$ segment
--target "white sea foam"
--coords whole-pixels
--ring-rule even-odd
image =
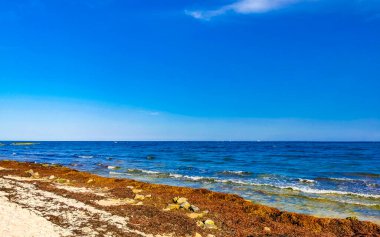
[[[221,172],[220,173],[220,174],[229,175],[234,175],[245,176],[253,174],[251,172],[243,171],[223,171]]]
[[[191,181],[196,182],[210,182],[232,184],[240,185],[257,186],[265,186],[273,188],[282,189],[288,189],[305,193],[314,194],[349,195],[363,197],[367,198],[380,199],[380,195],[374,194],[357,193],[353,192],[333,190],[315,189],[307,187],[291,186],[284,186],[267,183],[258,183],[249,181],[245,181],[237,179],[221,179],[217,177],[195,176],[185,175],[173,173],[163,173],[155,171],[146,170],[140,169],[129,169],[128,171],[131,173],[142,173],[150,175],[160,175],[181,180]],[[303,179],[299,179],[300,182],[312,183],[316,182],[315,180]]]
[[[147,170],[141,169],[128,169],[128,172],[133,173],[138,173],[153,174],[161,174],[160,172]]]
[[[90,159],[94,157],[94,156],[89,155],[85,156],[87,155],[81,155],[83,156],[78,156],[79,158]]]
[[[211,182],[215,182],[218,180],[212,177],[196,176],[182,175],[180,174],[170,173],[169,176],[170,177],[178,179],[186,180],[191,181],[200,181]]]
[[[170,173],[169,176],[175,178],[182,178],[183,176],[183,175],[172,173]]]
[[[371,207],[380,207],[380,205],[375,203],[370,203],[354,202],[341,200],[338,202],[352,205],[366,206]]]
[[[329,177],[331,178],[326,178],[330,180],[343,181],[360,181],[362,180],[358,180],[349,178],[335,178]]]
[[[374,194],[368,194],[351,192],[334,190],[313,189],[311,188],[305,187],[285,186],[280,186],[277,188],[285,189],[289,189],[306,193],[317,194],[322,194],[349,195],[363,197],[367,198],[371,198],[380,199],[380,195]]]
[[[109,174],[112,175],[120,176],[124,174],[119,172],[110,171]]]
[[[316,181],[311,179],[307,179],[299,178],[297,180],[302,183],[316,183]]]
[[[237,184],[246,185],[256,185],[253,183],[251,183],[240,180],[234,179],[216,179],[216,182],[225,183]]]

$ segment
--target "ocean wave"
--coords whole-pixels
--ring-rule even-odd
[[[160,174],[160,172],[152,171],[141,169],[128,169],[127,172],[130,173],[134,173],[138,174],[138,173],[153,174]]]
[[[218,182],[218,180],[214,178],[210,177],[198,176],[179,175],[180,174],[170,174],[170,177],[178,178],[179,179],[191,181],[204,182]]]
[[[345,178],[329,177],[320,177],[315,179],[320,180],[326,181],[339,182],[348,182],[363,181],[361,180],[354,179],[350,178]]]
[[[327,179],[339,181],[360,181],[362,180],[357,180],[349,178],[327,178]]]
[[[222,172],[218,172],[218,174],[225,175],[230,175],[245,176],[249,176],[253,174],[252,172],[244,171],[220,171]]]
[[[373,188],[377,188],[380,186],[378,184],[372,183],[366,183],[366,186],[369,187]]]
[[[311,179],[307,179],[299,178],[296,180],[302,183],[316,183],[316,181]]]
[[[310,188],[306,187],[288,186],[277,186],[278,188],[285,189],[290,189],[295,191],[299,191],[304,193],[317,194],[324,194],[343,195],[347,195],[363,197],[368,198],[380,199],[380,195],[374,194],[368,194],[352,192],[344,191],[333,190],[315,189]]]
[[[118,172],[110,171],[109,174],[112,175],[117,175],[121,176],[125,174]]]
[[[262,183],[249,181],[245,181],[237,179],[222,179],[215,177],[195,176],[185,175],[173,173],[166,173],[154,171],[139,169],[128,169],[128,173],[143,174],[149,175],[153,175],[160,178],[173,178],[185,181],[199,182],[218,183],[222,183],[236,185],[259,186],[265,186],[278,189],[287,189],[291,190],[310,194],[341,195],[348,195],[361,197],[375,199],[380,199],[380,195],[374,194],[358,193],[354,192],[334,190],[316,189],[311,188],[307,187],[291,186],[284,186],[268,183]]]
[[[78,158],[89,159],[93,158],[95,156],[89,155],[79,155]]]
[[[372,178],[380,178],[380,174],[376,173],[359,172],[358,172],[353,172],[349,173],[346,173],[346,175],[355,176],[361,177]]]
[[[127,172],[133,174],[142,174],[154,176],[160,178],[173,178],[182,180],[186,181],[203,182],[219,182],[219,180],[218,179],[213,177],[197,176],[184,175],[175,173],[168,173],[155,171],[140,169],[128,169]]]
[[[374,208],[380,208],[380,204],[372,203],[368,203],[356,202],[341,200],[340,200],[337,202],[351,205],[362,206],[364,206]]]
[[[355,179],[349,178],[341,178],[329,177],[327,178],[317,178],[316,180],[328,182],[341,183],[353,183],[359,185],[375,188],[379,187],[379,185],[370,181],[370,180]]]

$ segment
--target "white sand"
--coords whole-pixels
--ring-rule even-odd
[[[38,189],[34,185],[9,176],[0,178],[0,187],[5,191],[0,191],[0,236],[8,237],[12,236],[23,237],[35,236],[40,237],[71,236],[97,236],[105,229],[94,226],[91,221],[96,220],[104,224],[105,227],[110,225],[114,226],[129,236],[128,233],[132,236],[154,237],[153,235],[132,229],[127,226],[129,217],[124,217],[113,215],[112,214],[71,198],[64,197],[51,192]],[[59,217],[64,224],[65,228],[56,225],[49,221],[49,216]],[[104,236],[116,236],[116,233],[108,233]],[[8,195],[11,195],[11,200],[8,199]]]
[[[70,233],[58,226],[48,221],[44,218],[14,203],[9,202],[6,196],[5,192],[0,191],[0,236],[15,237],[51,237],[66,236]]]
[[[98,196],[105,197],[106,195],[106,193],[105,193],[101,190],[100,189],[96,190],[88,188],[80,187],[69,186],[67,185],[57,184],[55,185],[58,189],[62,189],[70,192],[77,193],[90,193],[94,194]]]

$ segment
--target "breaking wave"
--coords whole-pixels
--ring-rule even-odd
[[[380,199],[380,195],[374,194],[359,193],[353,192],[334,190],[320,189],[316,189],[307,187],[293,186],[285,186],[270,184],[268,183],[250,182],[237,179],[223,179],[216,177],[195,176],[185,175],[173,173],[166,173],[160,172],[141,169],[128,169],[127,173],[140,174],[151,175],[160,178],[171,178],[178,179],[184,181],[199,182],[218,183],[222,183],[236,185],[259,186],[267,186],[273,188],[281,189],[285,189],[311,194],[337,195],[347,195],[367,198],[376,199]],[[299,178],[298,180],[301,182],[311,183],[316,182],[313,180],[303,179]]]
[[[290,189],[295,191],[299,191],[304,193],[319,194],[324,194],[343,195],[347,195],[363,197],[368,198],[380,199],[380,195],[374,194],[366,194],[362,193],[350,192],[334,190],[313,189],[311,188],[306,187],[286,186],[277,186],[278,188],[285,189]]]
[[[89,155],[79,155],[78,158],[89,159],[93,158],[95,156]]]
[[[311,179],[308,179],[298,178],[297,181],[303,183],[316,183],[316,181]]]
[[[249,176],[253,174],[252,172],[242,171],[221,171],[223,172],[218,172],[218,174],[230,176]]]
[[[142,174],[153,175],[159,178],[172,178],[179,179],[185,181],[202,182],[221,183],[241,185],[258,186],[268,186],[274,188],[283,189],[287,189],[291,190],[310,194],[343,195],[348,195],[369,198],[376,199],[380,199],[380,195],[374,194],[370,194],[351,192],[334,190],[316,189],[311,188],[307,187],[291,186],[284,186],[262,183],[249,182],[237,179],[222,179],[215,177],[195,176],[185,175],[173,173],[165,173],[154,171],[139,169],[128,169],[128,173]],[[316,182],[311,180],[307,180],[303,182]],[[304,179],[298,179],[301,180],[306,180]]]

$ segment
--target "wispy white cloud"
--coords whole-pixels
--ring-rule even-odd
[[[204,19],[206,20],[216,16],[224,14],[228,12],[233,12],[241,14],[262,13],[268,12],[274,10],[282,8],[300,1],[302,0],[238,0],[238,1],[228,5],[223,6],[213,10],[206,10],[186,11],[186,15],[187,14],[197,19]]]

